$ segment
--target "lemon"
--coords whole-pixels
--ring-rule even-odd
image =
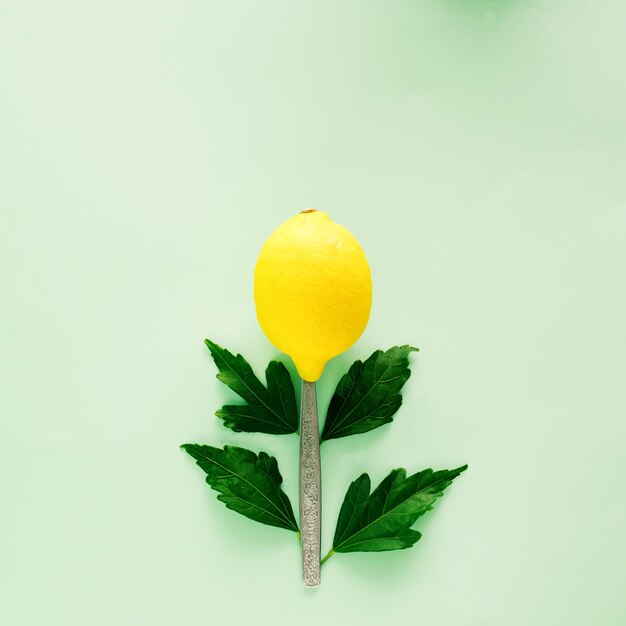
[[[307,209],[289,219],[275,230],[264,243],[257,262],[254,275],[254,294],[258,321],[266,336],[277,348],[291,357],[301,377],[306,381],[313,382],[319,379],[328,360],[348,349],[364,331],[369,318],[372,295],[371,273],[365,254],[355,237],[343,226],[331,221],[325,212]]]

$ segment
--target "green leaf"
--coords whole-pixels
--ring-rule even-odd
[[[272,434],[288,434],[297,432],[299,420],[293,384],[289,373],[284,364],[277,361],[271,361],[266,370],[267,387],[256,377],[251,367],[241,354],[235,355],[206,338],[205,342],[219,370],[217,378],[241,397],[248,404],[242,405],[226,405],[216,412],[217,416],[224,420],[225,426],[237,432],[260,432]]]
[[[442,470],[435,472],[430,468],[407,477],[405,468],[394,469],[370,495],[371,482],[368,474],[364,473],[351,484],[347,492],[339,514],[332,552],[383,551],[409,548],[417,542],[421,536],[419,532],[410,528],[418,518],[431,509],[435,501],[457,476],[467,469],[467,464],[454,470]]]
[[[408,357],[411,352],[419,349],[406,345],[393,347],[386,351],[376,350],[364,363],[357,359],[339,382],[329,405],[321,440],[327,440],[367,432],[391,421],[402,403],[402,398],[399,392],[410,376],[409,362]]]
[[[226,446],[222,449],[205,445],[185,444],[181,446],[195,459],[198,466],[207,473],[206,481],[212,488],[220,493],[217,497],[229,508],[249,518],[262,523],[298,532],[298,526],[288,497],[281,487],[282,479],[276,459],[263,452],[257,454],[242,447]]]

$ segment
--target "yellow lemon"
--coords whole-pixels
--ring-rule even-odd
[[[331,221],[325,212],[308,209],[292,217],[276,229],[264,243],[258,259],[254,276],[254,294],[258,321],[269,340],[280,350],[292,358],[301,377],[306,381],[313,382],[319,379],[328,360],[346,350],[359,338],[368,323],[372,296],[371,274],[365,254],[355,237],[343,226]]]

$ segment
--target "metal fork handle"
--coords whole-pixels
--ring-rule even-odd
[[[318,587],[320,583],[321,509],[321,480],[319,434],[316,393],[315,382],[303,381],[302,386],[300,450],[300,477],[299,481],[300,499],[300,523],[303,579],[305,587]]]

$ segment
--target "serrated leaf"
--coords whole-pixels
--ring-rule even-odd
[[[294,389],[290,374],[283,363],[271,360],[266,369],[267,388],[255,375],[251,367],[241,354],[234,355],[226,349],[208,339],[204,340],[219,370],[217,378],[246,401],[246,405],[225,405],[215,413],[223,420],[226,427],[238,432],[260,432],[272,434],[289,434],[297,431],[299,420]]]
[[[367,432],[391,421],[402,403],[402,398],[399,392],[410,376],[408,355],[418,349],[407,345],[393,347],[386,351],[377,350],[364,362],[358,360],[353,363],[349,370],[339,381],[329,406],[321,439],[326,440]]]
[[[339,514],[333,545],[332,552],[381,551],[404,549],[412,546],[422,537],[419,532],[410,528],[418,518],[431,509],[437,498],[441,497],[445,488],[466,469],[467,465],[452,470],[442,470],[435,472],[430,468],[407,477],[405,468],[394,469],[370,495],[371,482],[368,474],[364,473],[351,484],[347,492]]]
[[[226,446],[222,449],[205,445],[185,444],[181,446],[195,459],[198,466],[207,473],[206,482],[215,490],[219,492],[218,498],[230,509],[261,523],[298,532],[298,526],[288,497],[281,487],[283,479],[279,471],[276,459],[263,452],[257,455],[248,449],[232,446]]]

